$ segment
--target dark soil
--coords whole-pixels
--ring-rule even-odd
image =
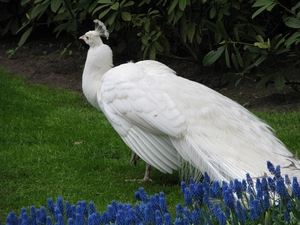
[[[16,47],[17,40],[5,40],[1,41],[0,52],[0,65],[5,68],[12,71],[17,74],[28,78],[28,82],[32,83],[50,85],[74,91],[81,93],[81,77],[87,53],[87,48],[81,48],[71,45],[68,49],[65,54],[61,55],[64,49],[71,41],[64,38],[57,39],[53,38],[42,38],[42,39],[29,42],[21,48],[9,59],[7,51]],[[159,59],[164,63],[176,71],[178,75],[201,83],[212,88],[245,106],[250,109],[263,110],[270,110],[275,109],[281,111],[292,111],[300,109],[300,93],[295,92],[291,87],[286,86],[283,90],[279,91],[271,84],[266,87],[256,88],[256,81],[241,84],[236,88],[232,83],[226,83],[220,79],[220,76],[212,75],[211,68],[202,68],[191,62],[181,60],[165,59]],[[300,78],[300,70],[294,67],[279,69],[285,74],[290,74]],[[130,58],[124,60],[120,57],[116,57],[115,65],[129,61]]]

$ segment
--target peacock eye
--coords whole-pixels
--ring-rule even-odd
[[[89,38],[87,35],[86,37],[87,41]]]

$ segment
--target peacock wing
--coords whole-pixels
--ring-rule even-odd
[[[173,170],[177,170],[180,165],[180,157],[170,140],[169,136],[176,138],[182,136],[185,131],[185,119],[178,110],[170,97],[163,90],[159,90],[157,83],[160,80],[147,75],[144,70],[136,64],[132,63],[127,63],[112,69],[105,74],[102,84],[97,96],[98,102],[101,109],[109,121],[125,142],[134,152],[146,162],[163,172],[172,173]],[[159,69],[156,71],[159,73]]]

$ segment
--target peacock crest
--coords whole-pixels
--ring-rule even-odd
[[[93,22],[95,23],[95,30],[98,34],[99,32],[99,36],[106,37],[108,40],[109,36],[109,33],[107,29],[106,28],[106,27],[103,22],[102,22],[97,19],[96,18]]]

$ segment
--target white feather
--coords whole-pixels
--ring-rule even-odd
[[[287,173],[291,176],[299,176],[300,163],[273,134],[270,127],[239,104],[201,84],[176,76],[174,71],[159,62],[147,60],[135,63],[131,62],[112,68],[112,54],[110,48],[103,44],[99,36],[90,31],[82,37],[90,46],[83,74],[83,92],[90,103],[95,107],[102,110],[106,117],[128,146],[141,158],[147,163],[163,172],[168,173],[181,168],[186,176],[199,177],[201,172],[207,172],[214,179],[219,180],[244,179],[247,172],[253,177],[260,177],[267,173],[267,160],[271,161],[275,165],[281,165],[282,173]],[[85,36],[90,36],[87,41]],[[183,165],[189,165],[188,169]]]

